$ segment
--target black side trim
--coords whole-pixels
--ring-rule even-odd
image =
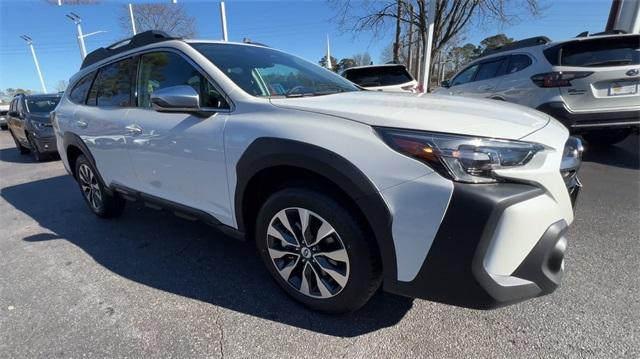
[[[236,239],[244,240],[244,234],[223,224],[215,217],[203,211],[155,196],[138,191],[117,183],[111,184],[111,189],[127,200],[132,201],[141,201],[148,207],[158,210],[165,210],[173,212],[177,216],[189,220],[199,220],[220,230],[226,234]]]
[[[505,209],[513,204],[533,198],[544,193],[542,189],[528,185],[509,183],[481,185],[454,183],[454,191],[447,211],[421,270],[412,282],[397,282],[397,286],[389,289],[395,293],[470,308],[487,309],[512,303],[510,301],[502,302],[490,295],[484,287],[494,283],[481,265],[499,219]],[[537,287],[517,293],[529,298],[539,291]]]
[[[384,287],[396,281],[397,275],[396,258],[391,229],[392,220],[391,215],[384,201],[373,184],[357,167],[341,156],[323,148],[303,142],[276,138],[259,138],[248,147],[236,165],[237,179],[235,194],[235,212],[239,230],[244,233],[246,225],[243,218],[243,204],[245,191],[252,178],[261,171],[276,166],[287,166],[299,168],[313,172],[331,181],[341,188],[357,205],[366,218],[375,236],[381,257],[383,269]]]

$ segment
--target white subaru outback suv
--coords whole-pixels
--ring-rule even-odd
[[[573,220],[573,201],[580,186],[575,174],[580,162],[581,146],[560,123],[539,112],[524,107],[481,100],[362,91],[347,80],[299,58],[261,45],[174,39],[154,30],[89,54],[53,114],[58,149],[68,172],[75,177],[88,207],[101,218],[121,215],[126,199],[201,220],[254,241],[271,276],[289,295],[311,308],[331,313],[358,309],[382,285],[385,291],[473,308],[494,308],[550,293],[559,285],[564,270],[565,232]]]
[[[536,37],[519,41],[488,53],[459,71],[450,81],[446,81],[436,93],[496,99],[516,103],[540,110],[559,120],[574,134],[580,134],[592,145],[609,145],[622,141],[630,134],[638,131],[640,121],[640,34],[596,34],[591,36],[585,35],[566,41],[552,43],[547,37]]]

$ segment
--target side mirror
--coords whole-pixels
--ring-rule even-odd
[[[443,80],[441,83],[441,87],[445,88],[449,88],[450,86],[450,81],[448,80]]]
[[[184,112],[188,113],[200,111],[199,95],[191,86],[185,85],[178,85],[156,90],[150,96],[150,101],[154,110],[161,112]]]

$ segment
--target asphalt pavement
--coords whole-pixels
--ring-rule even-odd
[[[129,205],[120,219],[101,220],[89,212],[73,179],[66,174],[60,161],[35,163],[30,156],[19,155],[7,131],[0,132],[0,357],[179,357],[279,357],[385,357],[389,358],[444,357],[559,357],[640,358],[640,164],[638,135],[608,150],[588,149],[580,174],[584,187],[576,211],[576,219],[570,230],[564,283],[554,294],[505,308],[489,311],[478,311],[380,293],[361,311],[341,316],[323,315],[308,311],[288,298],[271,280],[251,243],[237,241],[201,223],[193,222],[137,205]]]

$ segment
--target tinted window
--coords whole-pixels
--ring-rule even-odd
[[[350,69],[345,72],[345,77],[351,81],[363,87],[381,86],[398,85],[413,81],[413,79],[404,66],[380,66],[378,67],[370,67],[355,69]]]
[[[478,68],[478,65],[476,64],[464,70],[454,78],[450,86],[454,86],[470,82],[473,78]]]
[[[480,81],[492,78],[498,76],[500,70],[502,65],[506,61],[504,57],[495,61],[482,63],[479,68],[475,77],[474,81]]]
[[[158,52],[141,55],[140,66],[138,73],[138,107],[151,107],[150,94],[156,90],[179,85],[188,85],[194,88],[200,94],[200,106],[212,108],[228,108],[228,104],[212,84],[197,70],[192,65],[179,55],[171,52]]]
[[[75,103],[84,103],[87,97],[88,92],[93,80],[95,73],[90,73],[78,81],[74,87],[71,91],[69,95],[70,99]]]
[[[640,36],[616,36],[614,37],[597,38],[579,41],[575,41],[559,45],[546,50],[545,55],[551,64],[556,65],[568,66],[591,67],[617,66],[634,65],[640,64]]]
[[[126,59],[106,66],[100,69],[89,96],[88,105],[94,97],[98,106],[126,107],[131,105],[131,77],[132,59]]]
[[[198,43],[191,45],[205,56],[234,82],[246,92],[256,96],[273,96],[272,89],[277,89],[275,96],[284,93],[288,95],[324,95],[332,93],[351,91],[358,91],[357,87],[345,79],[332,72],[294,56],[275,50],[264,47],[228,44]],[[282,68],[288,68],[287,72],[296,76],[276,76],[276,72],[272,68],[277,67]],[[272,76],[265,79],[261,77],[260,73],[265,73],[270,71]]]
[[[32,97],[30,98],[26,98],[26,108],[27,112],[32,113],[48,113],[54,110],[58,103],[61,97]]]
[[[532,64],[531,60],[528,56],[524,55],[513,55],[512,57],[511,55],[509,66],[507,70],[506,74],[509,74],[514,73],[520,71]]]

